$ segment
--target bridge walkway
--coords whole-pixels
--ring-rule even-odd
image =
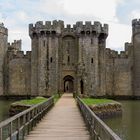
[[[72,94],[65,93],[58,101],[55,105],[47,114],[35,128],[29,134],[25,139],[28,140],[46,140],[44,139],[51,140],[90,140],[90,135],[87,129],[81,114],[79,110],[75,100],[72,96]]]

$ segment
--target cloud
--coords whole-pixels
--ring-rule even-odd
[[[140,10],[138,9],[134,10],[133,10],[130,15],[130,17],[131,19],[138,18],[140,17]]]
[[[100,0],[83,0],[85,1],[78,0],[74,1],[76,0],[64,0],[64,8],[67,13],[74,15],[82,15],[83,17],[86,16],[88,17],[89,15],[95,17],[99,17],[97,18],[107,21],[105,20],[112,21],[116,21],[118,20],[116,16],[116,8],[118,3],[122,1],[118,0],[110,0],[106,1]]]
[[[20,11],[15,13],[16,18],[19,18],[17,19],[23,22],[28,21],[29,21],[30,16],[29,18],[28,16],[24,11]]]
[[[40,0],[40,2],[38,6],[38,11],[42,13],[47,13],[52,15],[56,15],[61,13],[62,15],[64,12],[64,5],[63,4],[64,0],[58,0],[60,1],[56,0],[49,0],[51,1],[44,0]]]
[[[110,22],[109,25],[110,25],[109,28],[109,35],[107,39],[107,47],[110,47],[111,48],[119,51],[124,50],[124,43],[127,42],[131,42],[131,37],[132,33],[131,29],[131,25],[127,25],[123,24],[115,23]]]
[[[11,29],[13,30],[9,30],[9,35],[8,40],[9,42],[13,42],[13,40],[20,40],[21,38],[22,42],[22,48],[24,51],[27,50],[31,50],[31,42],[29,37],[27,28],[25,27],[17,27],[15,28]]]
[[[118,16],[117,15],[117,7],[125,1],[125,2],[128,0],[109,0],[105,1],[101,0],[60,0],[34,0],[14,1],[14,2],[10,0],[4,1],[6,0],[0,0],[2,1],[0,4],[0,8],[2,8],[0,15],[0,19],[2,19],[9,30],[9,39],[10,43],[13,40],[18,39],[22,39],[23,45],[23,50],[30,50],[30,41],[28,33],[28,24],[33,22],[34,23],[39,20],[44,20],[42,21],[49,20],[59,19],[65,21],[65,23],[75,24],[76,21],[94,21],[98,20],[102,23],[108,23],[109,25],[109,36],[107,42],[107,47],[115,48],[116,49],[120,50],[122,47],[125,41],[129,41],[130,40],[131,32],[130,26],[124,24],[120,24],[120,20]],[[138,15],[134,11],[132,15]]]

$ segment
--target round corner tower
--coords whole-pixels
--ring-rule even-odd
[[[140,19],[138,20],[139,19],[134,19],[132,22],[132,34],[133,50],[133,88],[134,96],[139,96],[140,94]]]
[[[8,33],[8,29],[4,27],[4,24],[2,23],[0,23],[0,94],[1,96],[4,92],[4,75],[3,77],[4,73],[4,62],[7,50],[7,43]]]

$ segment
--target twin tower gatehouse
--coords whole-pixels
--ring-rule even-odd
[[[32,24],[29,25],[29,35],[31,39],[31,51],[26,52],[26,55],[21,49],[21,40],[14,41],[11,45],[7,41],[8,35],[8,31],[2,23],[0,26],[0,94],[3,95],[16,96],[20,95],[25,96],[39,96],[49,96],[54,94],[58,92],[74,92],[80,94],[92,96],[140,96],[140,20],[133,20],[132,23],[133,30],[132,39],[132,43],[125,43],[125,50],[119,53],[106,47],[106,39],[108,35],[108,25],[106,24],[103,25],[99,22],[94,22],[93,24],[90,22],[77,22],[71,28],[71,25],[67,25],[65,26],[63,21],[58,21],[54,20],[53,22],[47,21],[44,24],[41,20],[34,25]]]

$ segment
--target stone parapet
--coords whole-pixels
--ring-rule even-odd
[[[21,51],[21,47],[22,41],[20,40],[14,40],[14,42],[10,43],[8,43],[8,50],[14,50]]]
[[[132,34],[133,36],[139,33],[140,33],[140,19],[135,19],[133,20],[132,21],[132,31],[133,33]]]
[[[102,34],[102,35],[105,39],[108,35],[108,25],[106,24],[102,25],[100,22],[96,21],[92,25],[91,21],[86,21],[84,25],[83,22],[79,21],[74,24],[72,28],[70,24],[65,25],[67,26],[65,28],[64,26],[64,22],[60,20],[59,21],[55,20],[54,21],[50,22],[52,21],[46,21],[44,25],[43,22],[44,21],[37,21],[35,25],[31,24],[29,24],[29,34],[31,38],[41,36],[52,35],[56,35],[66,32],[72,32],[79,35],[98,35]]]
[[[0,23],[0,34],[7,35],[8,35],[8,29],[6,28],[5,27],[3,23]]]

